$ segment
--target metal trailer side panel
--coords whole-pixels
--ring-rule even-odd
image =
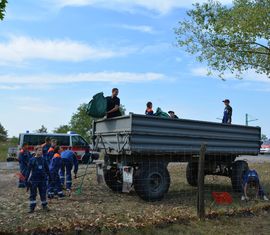
[[[257,155],[259,151],[261,132],[259,127],[250,127],[238,125],[229,125],[217,123],[180,119],[161,118],[142,115],[130,114],[132,115],[116,118],[96,121],[94,127],[94,136],[101,136],[102,141],[99,145],[100,148],[105,148],[109,153],[118,154],[146,154],[159,155],[163,154],[178,155],[186,155],[197,154],[202,143],[207,144],[207,154],[224,155],[232,154],[237,155]]]

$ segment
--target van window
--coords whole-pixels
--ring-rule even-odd
[[[80,136],[72,136],[72,145],[75,146],[88,146],[88,143]]]
[[[57,145],[62,146],[70,146],[70,137],[68,136],[51,136],[51,139],[56,139],[57,141]]]
[[[23,143],[25,142],[29,144],[30,145],[34,146],[43,144],[45,142],[45,138],[48,136],[42,135],[24,135],[24,138]],[[70,146],[70,137],[68,136],[61,136],[47,135],[52,139],[56,139],[57,141],[57,145],[62,146]]]

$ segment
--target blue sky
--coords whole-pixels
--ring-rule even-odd
[[[17,136],[20,132],[37,130],[43,123],[50,131],[59,125],[68,123],[72,114],[81,103],[88,102],[95,93],[102,91],[109,96],[112,87],[119,87],[121,103],[125,105],[127,112],[144,113],[146,101],[153,101],[154,108],[161,107],[164,111],[175,110],[176,114],[182,118],[203,120],[219,122],[217,117],[221,117],[224,107],[221,101],[226,98],[230,99],[234,110],[232,123],[245,124],[245,112],[260,120],[249,124],[262,127],[262,132],[270,136],[269,109],[270,80],[263,75],[258,75],[252,71],[245,74],[243,80],[238,80],[228,73],[226,82],[219,80],[216,75],[206,76],[208,67],[197,62],[194,56],[187,55],[184,50],[175,46],[175,38],[174,29],[179,21],[184,19],[186,10],[191,7],[191,1],[173,0],[168,1],[160,0],[132,0],[128,1],[120,0],[25,0],[23,1],[9,1],[5,20],[0,23],[0,121],[8,131],[10,136]],[[223,4],[230,4],[231,0],[223,0]]]

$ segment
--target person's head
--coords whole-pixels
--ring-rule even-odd
[[[54,147],[57,145],[57,140],[56,139],[52,139],[51,142],[51,146]]]
[[[24,142],[22,146],[23,151],[24,150],[28,150],[28,145],[29,147],[28,143]]]
[[[112,95],[113,97],[117,97],[119,92],[118,88],[113,88],[112,91]]]
[[[171,118],[174,118],[175,114],[174,111],[168,111],[169,114]]]
[[[152,102],[149,101],[149,103],[148,101],[146,105],[148,109],[152,109],[152,106],[153,108]]]
[[[225,99],[224,101],[223,99],[223,102],[225,105],[226,106],[230,104],[230,100],[229,99]]]
[[[42,148],[43,147],[39,145],[35,147],[35,156],[37,157],[41,157],[43,152]]]
[[[45,143],[48,144],[52,143],[51,142],[51,138],[47,136],[45,139]]]
[[[60,153],[60,146],[55,146],[54,151],[54,153]]]

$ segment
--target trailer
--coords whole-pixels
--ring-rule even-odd
[[[104,161],[103,171],[105,182],[113,191],[121,192],[126,179],[125,172],[131,172],[133,176],[128,178],[128,182],[132,184],[137,194],[143,199],[149,201],[154,201],[162,199],[169,189],[170,183],[170,176],[167,167],[170,162],[187,162],[186,178],[188,183],[192,186],[197,186],[199,153],[202,143],[207,146],[205,158],[205,175],[218,175],[230,177],[232,185],[234,191],[241,191],[241,183],[243,174],[248,170],[248,165],[246,161],[235,160],[239,155],[258,155],[261,143],[261,131],[260,127],[253,127],[192,120],[163,118],[151,116],[132,114],[115,118],[98,120],[94,121],[92,128],[93,142],[99,151],[103,152],[105,156]]]

